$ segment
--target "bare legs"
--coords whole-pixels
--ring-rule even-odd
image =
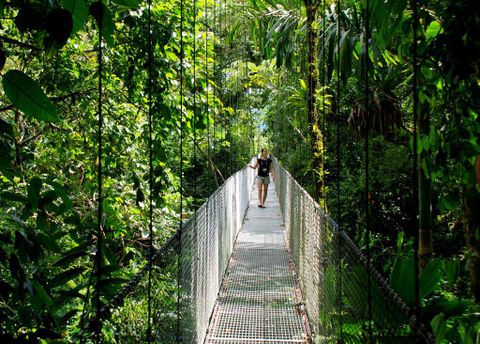
[[[259,204],[260,207],[264,207],[265,200],[266,200],[268,189],[268,184],[257,183],[258,194]]]
[[[268,189],[268,184],[264,184],[263,187],[263,200],[262,205],[264,205],[267,195]]]
[[[262,190],[262,183],[257,183],[258,194],[259,206],[259,207],[263,207],[263,203]]]

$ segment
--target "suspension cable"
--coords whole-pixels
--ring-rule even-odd
[[[326,213],[327,211],[326,182],[325,161],[326,149],[325,145],[326,143],[325,139],[326,131],[326,119],[325,121],[326,113],[326,68],[325,50],[326,15],[325,16],[326,9],[326,1],[324,0],[322,2],[323,18],[322,31],[322,74],[322,101],[322,186],[323,208]]]
[[[337,73],[337,82],[336,123],[336,175],[337,203],[336,207],[337,213],[337,223],[340,229],[341,227],[341,216],[340,193],[340,170],[341,166],[340,161],[341,157],[340,146],[340,122],[341,90],[340,56],[340,41],[341,37],[340,32],[341,5],[341,1],[337,0]],[[342,308],[342,277],[341,254],[342,241],[340,235],[338,235],[338,251],[339,249],[337,260],[337,270],[339,274],[339,284],[337,288],[337,296],[340,312]],[[342,320],[340,316],[339,333],[341,341],[343,341],[343,329]]]
[[[336,123],[336,170],[337,176],[336,180],[337,198],[337,223],[341,228],[340,203],[340,102],[341,89],[340,84],[341,80],[340,79],[340,23],[341,1],[337,0],[337,86]]]
[[[98,146],[97,158],[98,162],[97,169],[98,196],[97,213],[97,251],[95,257],[95,269],[96,273],[95,298],[96,311],[95,320],[95,337],[97,342],[100,342],[100,334],[102,325],[100,321],[100,311],[102,306],[100,297],[101,287],[101,280],[102,270],[101,272],[102,258],[103,231],[102,229],[103,207],[103,191],[102,168],[103,144],[102,140],[103,120],[102,104],[103,100],[102,85],[103,61],[103,48],[102,44],[103,38],[103,13],[104,9],[102,5],[98,21],[99,30],[98,53],[98,138],[97,136]]]
[[[217,17],[216,9],[217,5],[217,0],[213,0],[213,24],[212,28],[213,34],[213,71],[213,78],[216,86],[216,78],[215,80],[216,72],[216,67],[217,67],[216,63],[215,42],[217,35],[215,29],[216,29]],[[217,88],[213,85],[213,93],[214,97],[213,108],[213,130],[212,151],[213,155],[212,158],[212,162],[215,155],[215,151],[216,145],[215,141],[216,137],[216,112],[217,108],[216,104]],[[216,173],[214,169],[212,173]]]
[[[197,217],[196,218],[197,202],[197,173],[198,169],[197,162],[197,120],[198,116],[197,99],[197,71],[196,67],[197,53],[196,36],[197,38],[197,3],[196,5],[197,0],[193,0],[193,49],[192,53],[193,63],[193,119],[192,123],[193,137],[193,157],[194,161],[193,165],[194,169],[194,181],[193,179],[194,187],[193,203],[194,205],[194,227],[196,227],[196,223]]]
[[[208,35],[209,31],[208,26],[208,1],[205,1],[204,13],[205,19],[204,17],[205,35],[205,73],[206,85],[205,89],[206,93],[206,109],[205,113],[207,118],[206,132],[207,136],[207,149],[206,153],[207,157],[207,164],[209,163],[210,153],[210,135],[209,130],[210,132],[209,110],[210,112],[209,105],[209,80],[208,57]]]
[[[176,336],[177,343],[182,343],[181,334],[181,265],[182,243],[183,219],[183,159],[184,122],[183,105],[184,98],[183,94],[184,50],[184,42],[183,38],[184,28],[184,0],[180,0],[180,76],[179,74],[180,80],[180,149],[179,156],[180,160],[179,165],[180,180],[179,195],[180,200],[179,201],[180,205],[179,214],[179,236],[178,243],[177,266],[177,323]]]
[[[148,139],[149,161],[149,218],[148,222],[149,234],[149,250],[148,273],[148,288],[147,292],[148,306],[147,333],[147,342],[150,343],[152,339],[151,295],[152,279],[152,272],[153,264],[152,259],[154,254],[153,237],[153,141],[152,134],[153,130],[152,125],[152,88],[153,74],[152,65],[153,61],[152,40],[151,9],[151,0],[148,0],[147,5],[148,6],[147,11],[148,15],[147,24],[147,42],[148,64],[148,81],[147,85],[148,103],[148,128],[149,134]]]
[[[369,204],[370,200],[369,181],[369,135],[370,125],[369,80],[369,68],[370,64],[369,53],[370,23],[369,0],[366,0],[365,25],[365,115],[365,175],[365,199],[364,204],[365,210],[366,242],[366,255],[368,267],[371,263],[370,240],[370,219]],[[373,344],[372,315],[371,269],[367,268],[367,288],[368,310],[368,328],[370,340]]]
[[[418,9],[416,0],[412,0],[413,20],[412,24],[413,26],[413,82],[412,86],[413,100],[413,175],[413,197],[415,208],[415,215],[418,210],[418,191],[419,187],[418,182],[418,153],[417,149],[418,143],[418,91],[417,93],[418,85],[418,42],[417,33],[419,22]],[[414,241],[414,282],[415,306],[416,326],[419,327],[421,314],[419,290],[420,287],[419,282],[419,259],[418,255],[419,247],[419,224],[416,220],[416,233]]]

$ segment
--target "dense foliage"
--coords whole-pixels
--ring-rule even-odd
[[[0,335],[7,340],[33,340],[37,338],[64,338],[71,341],[78,332],[82,317],[88,319],[94,310],[94,285],[100,285],[101,302],[107,302],[148,258],[150,194],[152,196],[154,245],[158,247],[179,227],[180,215],[184,218],[233,172],[245,164],[254,147],[245,143],[253,139],[252,124],[247,113],[236,112],[240,92],[238,67],[220,38],[225,35],[225,24],[213,15],[213,4],[203,2],[185,2],[183,8],[178,0],[152,3],[152,41],[148,42],[147,27],[148,15],[147,4],[132,0],[119,0],[108,4],[81,0],[59,1],[0,1],[1,21],[0,62],[2,85],[0,113],[0,182],[1,186],[0,215],[1,230],[0,251],[1,280]],[[149,110],[148,78],[150,67],[152,80],[152,189],[149,188]],[[102,220],[98,223],[98,162],[102,161]],[[94,261],[98,254],[99,227],[103,238],[101,249],[101,281],[97,284]],[[103,113],[102,134],[102,155],[98,156],[99,135],[98,117],[100,105]],[[102,30],[102,70],[99,69],[99,26]],[[135,317],[146,312],[138,309],[120,316]],[[221,60],[216,57],[216,50],[228,51]],[[227,68],[234,70],[227,79],[224,74]],[[162,281],[165,290],[176,289]],[[152,59],[148,59],[149,43],[152,49]],[[102,100],[98,98],[101,78]]]
[[[475,0],[448,1],[432,0],[419,3],[417,31],[417,103],[412,92],[414,53],[412,45],[415,23],[412,5],[405,0],[369,0],[370,33],[366,34],[366,1],[347,0],[340,2],[312,0],[191,1],[171,0],[152,3],[152,42],[147,41],[148,5],[134,0],[95,2],[86,0],[38,1],[0,0],[0,67],[2,83],[0,97],[0,337],[10,339],[61,338],[66,341],[76,340],[83,311],[90,317],[99,228],[102,234],[102,303],[111,298],[148,258],[148,211],[153,205],[154,245],[159,248],[198,205],[263,146],[268,144],[282,163],[363,249],[367,250],[365,203],[369,209],[370,246],[375,264],[409,306],[414,306],[413,269],[414,237],[420,235],[422,320],[430,325],[439,342],[475,343],[479,336],[480,264],[480,43],[476,36],[480,29],[480,9]],[[149,70],[152,74],[152,184],[149,188]],[[146,312],[134,304],[125,304],[126,312],[113,314],[117,324]],[[161,307],[168,309],[176,287],[162,279]],[[103,217],[98,224],[98,162],[102,161]],[[103,111],[102,156],[98,158],[98,106]],[[413,168],[415,126],[418,133],[418,172]],[[99,73],[99,25],[103,28],[102,69]],[[99,74],[102,82],[103,102],[99,104]],[[115,338],[113,327],[107,324],[104,330]],[[414,124],[414,103],[420,119]],[[369,155],[369,168],[366,172],[365,153]],[[364,190],[367,172],[370,189]],[[368,104],[366,100],[366,76],[368,80]],[[153,59],[147,58],[150,43]]]
[[[431,1],[418,3],[418,21],[414,20],[413,4],[406,1],[369,1],[369,29],[366,33],[366,1],[266,1],[252,1],[246,18],[255,18],[248,29],[254,31],[253,38],[265,59],[276,58],[278,82],[264,89],[270,100],[264,108],[267,131],[275,153],[283,163],[317,198],[366,253],[366,205],[371,233],[369,247],[375,264],[410,307],[415,307],[413,256],[415,235],[419,237],[420,279],[420,301],[423,321],[429,324],[439,342],[473,343],[478,340],[480,321],[478,310],[480,277],[478,255],[480,182],[479,159],[480,149],[478,112],[480,108],[479,46],[473,34],[478,28],[480,12],[474,1]],[[413,168],[414,127],[417,131],[418,174]],[[417,64],[416,103],[412,91],[415,60]],[[417,104],[418,122],[414,124],[413,105]],[[416,58],[413,43],[415,26],[417,39]],[[370,159],[366,172],[366,153]],[[242,18],[240,27],[248,27]],[[314,107],[307,106],[313,97]],[[267,44],[260,37],[269,37]],[[368,105],[366,90],[368,76]]]

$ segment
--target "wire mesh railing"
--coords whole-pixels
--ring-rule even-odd
[[[312,330],[314,343],[435,343],[433,336],[427,331],[425,326],[416,323],[414,314],[369,262],[345,232],[339,230],[338,226],[284,168],[279,165],[277,160],[273,158],[276,177],[276,188],[286,228],[287,238],[297,270],[300,287]],[[368,304],[368,291],[370,287],[371,305]]]
[[[108,301],[100,311],[101,333],[100,343],[134,343],[147,342],[148,301],[147,296],[148,270],[151,269],[152,277],[151,307],[152,311],[152,330],[150,342],[163,343],[203,343],[217,296],[239,231],[248,205],[255,174],[252,169],[244,168],[233,175],[219,188],[208,199],[182,227],[182,231],[177,231],[162,247],[157,250],[151,262],[147,263],[117,294]],[[81,331],[78,337],[81,342],[99,341],[92,336],[97,325],[92,320]],[[180,310],[177,300],[180,289]],[[178,288],[178,278],[180,272],[180,288]],[[179,251],[181,255],[178,260]]]
[[[233,248],[247,209],[255,175],[252,169],[244,168],[228,179],[223,186],[216,190],[206,203],[197,211],[195,216],[184,226],[182,237],[182,321],[183,343],[203,343],[215,303]]]

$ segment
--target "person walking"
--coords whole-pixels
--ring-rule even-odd
[[[269,175],[272,174],[272,180],[275,181],[275,175],[273,167],[273,161],[269,158],[267,149],[264,147],[261,151],[261,155],[253,166],[249,164],[248,166],[253,169],[258,169],[258,171],[256,179],[257,183],[259,204],[258,207],[265,208],[265,201],[267,196],[268,188],[268,184],[270,183],[270,179]]]

